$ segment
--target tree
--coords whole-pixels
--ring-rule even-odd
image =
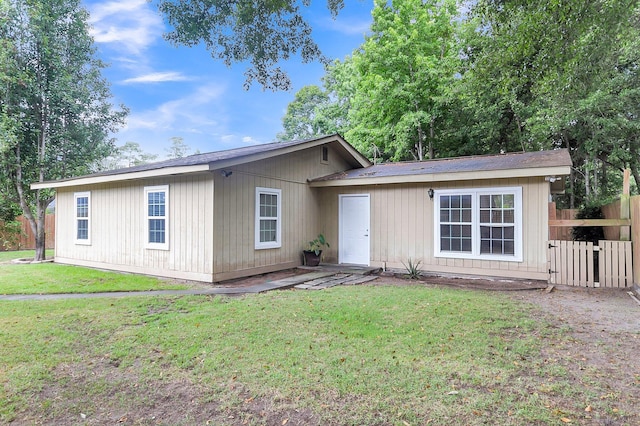
[[[284,132],[277,135],[279,140],[286,140],[305,139],[336,132],[324,117],[321,109],[329,103],[329,96],[319,87],[315,85],[310,85],[304,87],[296,93],[294,100],[287,107],[286,113],[282,120],[283,124]]]
[[[470,104],[477,126],[473,127],[480,137],[493,141],[496,148],[529,150],[543,148],[564,147],[570,150],[576,170],[570,181],[570,205],[574,206],[583,200],[607,196],[609,173],[630,165],[636,178],[640,178],[638,167],[638,87],[638,0],[576,2],[550,2],[542,0],[523,2],[516,0],[480,0],[472,10],[477,29],[469,39],[464,77],[467,91],[476,103]]]
[[[422,160],[425,155],[431,158],[435,157],[439,125],[447,107],[447,87],[453,83],[458,53],[455,48],[456,15],[457,11],[455,1],[396,0],[389,3],[382,0],[376,0],[373,12],[372,33],[353,55],[354,66],[359,75],[356,85],[349,116],[351,127],[346,136],[357,147],[366,149],[371,146],[377,146],[387,158],[398,160],[410,158]]]
[[[52,0],[45,2],[34,0],[0,0],[0,43],[5,54],[0,56],[0,117],[3,135],[0,141],[0,166],[3,170],[1,179],[10,183],[10,198],[19,204],[33,231],[36,241],[36,260],[45,259],[45,242],[44,223],[46,209],[55,194],[50,190],[30,190],[31,183],[74,176],[89,173],[94,163],[109,155],[113,149],[113,140],[108,137],[123,123],[126,109],[114,110],[110,101],[111,97],[108,85],[100,74],[104,64],[95,58],[95,49],[88,31],[88,14],[78,0]]]
[[[184,139],[180,137],[171,137],[171,146],[166,149],[167,153],[167,158],[182,158],[188,155],[191,150],[189,146],[184,143]]]
[[[97,165],[96,171],[110,170],[135,166],[148,163],[157,159],[157,155],[144,152],[138,143],[130,141],[121,146],[116,147],[112,155],[106,158]]]
[[[247,89],[255,79],[263,88],[275,90],[289,90],[291,82],[288,76],[277,64],[282,60],[288,60],[293,55],[299,54],[305,63],[324,58],[311,35],[312,29],[303,16],[301,8],[310,6],[311,0],[290,0],[268,1],[242,0],[159,0],[159,9],[174,30],[165,35],[166,39],[177,45],[195,46],[203,42],[214,58],[223,60],[227,66],[235,63],[248,61],[251,65],[245,73]],[[327,6],[334,17],[343,6],[344,0],[327,0]]]

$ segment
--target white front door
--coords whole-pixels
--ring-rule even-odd
[[[346,194],[344,195],[339,195],[339,263],[343,263],[363,265],[369,265],[370,259],[370,199],[369,194]]]

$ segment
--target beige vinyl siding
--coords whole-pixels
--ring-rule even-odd
[[[337,154],[329,144],[329,159],[327,163],[322,162],[322,147],[320,146],[257,162],[248,163],[224,169],[233,173],[228,177],[223,177],[221,172],[213,172],[215,184],[215,222],[213,239],[214,255],[214,280],[216,281],[293,267],[301,264],[301,252],[305,244],[323,230],[318,225],[319,218],[318,189],[310,188],[307,182],[308,178],[327,175],[350,168]],[[276,189],[281,190],[282,221],[281,228],[282,247],[270,249],[255,249],[255,203],[257,187]]]
[[[326,230],[326,236],[331,241],[338,241],[338,194],[371,194],[371,266],[405,269],[402,263],[409,259],[422,261],[421,269],[433,272],[471,274],[534,279],[547,279],[547,264],[545,243],[548,233],[547,203],[548,199],[548,183],[539,178],[524,178],[426,184],[402,184],[365,186],[353,188],[321,188],[320,202],[323,208],[323,213],[320,218],[320,227]],[[522,218],[523,262],[441,258],[434,257],[434,201],[428,198],[428,188],[438,189],[508,187],[522,187],[523,214]],[[326,261],[337,262],[338,248],[336,244],[326,255]]]
[[[213,181],[210,173],[132,181],[124,181],[107,184],[83,186],[82,191],[91,191],[91,245],[74,244],[73,194],[78,188],[59,188],[57,196],[57,208],[59,213],[57,223],[56,262],[65,263],[188,279],[211,281],[213,272],[213,249],[210,242],[213,226]],[[169,250],[146,249],[146,223],[144,187],[169,185],[168,226]]]

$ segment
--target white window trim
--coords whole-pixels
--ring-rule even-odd
[[[170,235],[169,228],[169,209],[170,205],[169,194],[169,185],[161,185],[159,186],[144,187],[144,210],[145,224],[145,234],[144,238],[145,242],[145,248],[150,249],[169,250],[169,239]],[[155,192],[165,192],[165,216],[149,216],[148,201],[148,194]],[[163,218],[165,221],[165,243],[153,243],[149,242],[149,219]]]
[[[434,257],[485,260],[519,262],[523,262],[523,238],[522,217],[523,213],[522,194],[522,187],[491,187],[487,188],[466,188],[442,190],[434,190]],[[514,236],[515,240],[514,245],[514,255],[480,254],[480,210],[478,206],[480,195],[486,195],[488,194],[513,194],[515,203],[514,210]],[[468,253],[440,251],[440,195],[472,195],[472,252]]]
[[[75,244],[82,245],[91,245],[91,192],[78,192],[74,194],[74,226],[75,236],[74,238]],[[78,217],[77,212],[78,207],[77,202],[78,198],[82,198],[87,196],[87,217]],[[78,219],[87,219],[87,239],[78,239]]]
[[[282,201],[281,189],[268,188],[260,187],[256,187],[255,206],[255,250],[279,248],[282,246],[281,235],[282,211],[281,205]],[[262,218],[260,215],[260,195],[262,194],[277,195],[277,211],[278,213],[276,217],[276,242],[260,242],[260,221]]]

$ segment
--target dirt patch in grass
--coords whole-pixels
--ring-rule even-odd
[[[640,350],[640,306],[627,293],[628,289],[594,289],[562,287],[548,294],[544,292],[524,292],[513,295],[514,299],[536,307],[532,314],[543,320],[549,321],[557,327],[566,330],[572,338],[563,340],[560,346],[545,346],[543,357],[567,369],[574,378],[576,387],[591,390],[594,396],[593,401],[585,401],[585,424],[603,424],[607,425],[640,424],[640,372],[637,361]],[[590,412],[595,412],[598,406],[606,403],[613,408],[598,421],[594,418],[590,422]]]

